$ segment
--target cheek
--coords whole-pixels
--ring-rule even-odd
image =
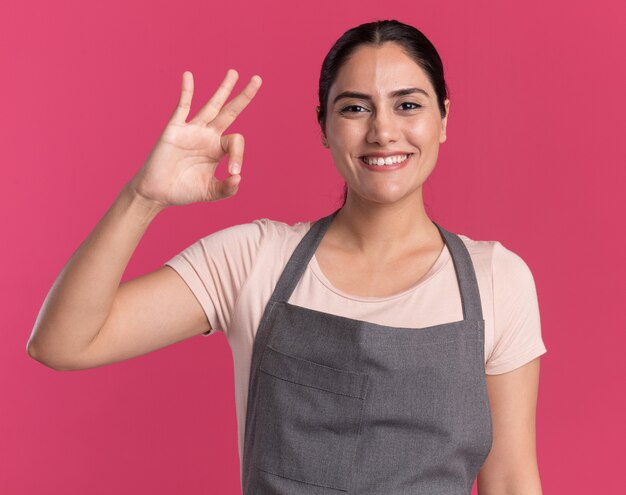
[[[335,148],[339,149],[350,148],[360,143],[363,138],[363,133],[361,126],[353,124],[355,122],[346,121],[332,125],[332,132],[329,128],[329,139],[333,144]]]
[[[423,120],[416,122],[413,125],[406,129],[406,135],[409,136],[412,141],[420,146],[426,148],[438,144],[441,130],[440,125],[435,121],[428,121]]]

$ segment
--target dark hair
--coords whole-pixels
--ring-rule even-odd
[[[328,97],[330,89],[337,76],[338,71],[359,46],[366,44],[380,46],[388,42],[393,42],[399,45],[426,73],[436,93],[438,105],[442,118],[445,117],[445,101],[448,97],[449,91],[444,78],[443,64],[437,51],[434,46],[423,33],[414,27],[395,20],[381,20],[362,24],[347,31],[336,41],[324,59],[319,80],[319,106],[318,121],[323,131],[325,126]],[[347,196],[347,184],[344,184],[343,207]]]

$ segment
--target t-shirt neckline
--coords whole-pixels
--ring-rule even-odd
[[[334,286],[322,271],[314,253],[309,262],[309,267],[317,279],[328,289],[340,296],[347,299],[364,302],[382,302],[402,297],[416,290],[430,281],[438,273],[439,273],[451,258],[447,244],[445,244],[435,261],[430,268],[416,283],[404,290],[398,293],[383,297],[367,296],[361,296],[347,293]]]

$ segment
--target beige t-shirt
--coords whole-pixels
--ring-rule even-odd
[[[281,274],[296,246],[313,224],[309,221],[292,224],[263,218],[215,232],[197,241],[165,263],[177,271],[193,292],[204,310],[212,329],[206,336],[223,331],[231,348],[233,359],[240,461],[243,459],[243,441],[251,360],[254,338],[265,308]],[[485,324],[485,366],[487,374],[499,374],[514,370],[546,352],[541,334],[539,308],[533,276],[524,260],[497,241],[478,241],[457,233],[468,249],[476,272]],[[446,245],[431,268],[415,285],[400,293],[387,297],[364,297],[347,294],[332,285],[321,271],[314,254],[288,302],[311,309],[388,326],[420,328],[463,319],[459,287],[449,249]]]

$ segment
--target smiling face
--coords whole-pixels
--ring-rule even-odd
[[[339,70],[329,92],[325,133],[335,165],[348,186],[348,201],[353,193],[364,200],[379,203],[392,203],[407,197],[421,198],[421,187],[434,168],[437,160],[439,145],[447,139],[445,132],[449,102],[445,102],[446,118],[441,117],[435,92],[424,70],[396,44],[389,42],[377,47],[365,45],[358,48]]]

